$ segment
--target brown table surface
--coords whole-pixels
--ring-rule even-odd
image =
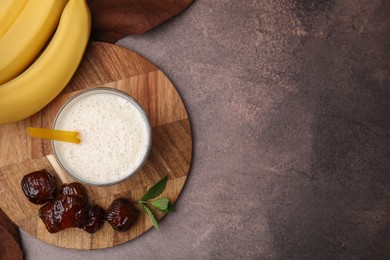
[[[151,230],[133,241],[113,248],[94,251],[69,250],[48,245],[22,232],[22,239],[27,259],[268,259],[388,259],[390,255],[390,116],[390,48],[390,1],[309,1],[305,0],[221,1],[196,0],[188,10],[172,20],[143,35],[125,37],[116,43],[139,53],[161,68],[175,84],[187,107],[192,126],[194,141],[194,155],[191,171],[185,188],[177,203],[177,212],[162,219],[160,231]]]

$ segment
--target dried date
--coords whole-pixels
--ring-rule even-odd
[[[138,216],[138,210],[134,207],[133,203],[128,200],[123,198],[118,199],[114,200],[106,212],[106,219],[110,224],[116,231],[123,232],[127,231],[136,220]]]
[[[74,227],[83,228],[87,222],[88,212],[87,206],[84,199],[82,197],[75,195],[60,195],[53,201],[51,201],[39,209],[39,216],[44,223],[47,229],[50,233],[54,233],[67,228],[72,228]]]
[[[83,228],[86,232],[90,233],[94,233],[99,230],[102,226],[104,222],[105,218],[105,213],[103,209],[103,208],[98,205],[94,204],[96,205],[90,205],[88,208],[88,213],[87,222],[85,226]]]
[[[77,195],[83,197],[87,204],[88,198],[87,193],[83,185],[79,183],[75,182],[68,184],[64,183],[66,184],[61,185],[59,193],[63,195]]]
[[[46,170],[40,170],[31,173],[23,177],[21,183],[22,190],[29,201],[35,204],[43,204],[52,199],[56,196],[57,192],[57,188],[54,177],[51,173]]]

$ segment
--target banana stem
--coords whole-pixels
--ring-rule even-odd
[[[27,132],[33,137],[42,138],[46,139],[53,140],[68,142],[79,144],[81,141],[79,137],[78,136],[78,132],[60,130],[46,129],[41,128],[27,127]]]

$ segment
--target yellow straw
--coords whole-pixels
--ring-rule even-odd
[[[27,132],[33,137],[43,138],[45,139],[61,141],[74,143],[78,145],[81,141],[78,136],[78,132],[59,130],[45,129],[41,128],[27,127]]]

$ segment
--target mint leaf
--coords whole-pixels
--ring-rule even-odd
[[[149,201],[155,198],[161,194],[164,190],[166,186],[168,178],[169,177],[165,176],[148,190],[140,200],[138,201],[148,216],[153,225],[155,229],[159,230],[160,229],[158,224],[152,212],[148,206],[146,204],[150,204],[154,207],[162,212],[168,213],[170,212],[174,212],[175,208],[173,204],[171,204],[168,198],[160,198],[153,201]]]
[[[153,214],[149,208],[147,206],[140,202],[141,205],[147,214],[155,229],[159,230],[159,226]]]
[[[177,211],[176,210],[174,205],[169,202],[166,210],[161,210],[162,212],[169,213]]]
[[[151,206],[152,205],[161,211],[163,211],[167,210],[169,202],[170,201],[166,198],[161,198],[150,202]]]
[[[145,195],[141,198],[141,201],[146,201],[154,198],[160,195],[164,190],[166,186],[168,178],[169,177],[165,176],[158,182],[147,191]]]

